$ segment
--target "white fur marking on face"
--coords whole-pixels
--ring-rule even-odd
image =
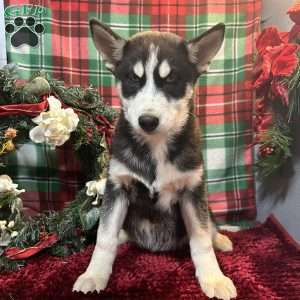
[[[141,61],[139,61],[134,65],[133,69],[134,73],[140,78],[142,78],[144,74],[144,69],[143,65]]]
[[[125,117],[130,123],[137,132],[143,133],[143,132],[139,125],[138,120],[139,117],[144,114],[150,113],[155,116],[159,117],[161,114],[161,108],[167,104],[167,100],[163,94],[158,91],[154,81],[153,74],[156,67],[158,63],[158,59],[157,57],[159,49],[152,43],[149,48],[148,57],[147,61],[143,67],[143,72],[146,76],[146,81],[145,85],[141,88],[137,94],[129,99],[122,97],[121,88],[120,84],[118,87],[119,92],[122,102],[122,108],[124,112]]]
[[[159,74],[161,78],[165,78],[170,74],[171,70],[169,63],[168,64],[167,60],[165,60],[160,64],[159,69]]]
[[[146,83],[136,94],[129,98],[125,98],[122,94],[121,82],[117,83],[118,90],[122,103],[122,108],[125,117],[129,122],[137,134],[146,142],[150,144],[155,143],[159,140],[164,140],[180,131],[186,122],[189,114],[190,106],[190,102],[193,95],[193,87],[191,84],[187,84],[185,94],[179,99],[173,99],[165,94],[162,90],[157,87],[154,78],[154,72],[157,67],[162,76],[166,76],[171,70],[168,62],[165,59],[158,68],[158,56],[159,48],[153,44],[151,44],[148,50],[148,57],[146,62],[143,67],[143,75],[146,75]],[[159,119],[159,124],[155,131],[151,134],[148,134],[141,129],[139,123],[139,117],[144,114],[151,114]],[[140,66],[136,63],[135,72],[141,74]]]
[[[154,44],[151,44],[149,48],[149,57],[146,66],[146,71],[147,75],[151,75],[151,76],[153,80],[153,74],[154,70],[157,65],[158,61],[158,57],[157,59],[159,49],[157,46],[156,48]]]

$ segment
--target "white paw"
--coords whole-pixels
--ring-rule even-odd
[[[235,287],[231,279],[227,277],[222,274],[221,275],[217,274],[219,275],[209,275],[201,280],[199,280],[202,291],[210,298],[216,297],[216,298],[225,300],[229,300],[237,297],[237,292]]]
[[[213,240],[213,244],[215,248],[220,250],[224,252],[232,251],[233,249],[233,245],[231,240],[225,235],[218,232],[215,236]]]
[[[73,289],[73,293],[74,291],[79,292],[83,292],[84,294],[95,291],[99,293],[100,291],[105,289],[107,285],[109,278],[104,278],[100,276],[97,274],[85,272],[79,276],[74,284]]]
[[[127,242],[128,240],[129,242],[129,237],[127,232],[125,230],[121,229],[118,236],[118,245],[120,245]]]

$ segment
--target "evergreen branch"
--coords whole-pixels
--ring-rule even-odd
[[[264,178],[268,177],[278,171],[291,156],[291,152],[290,149],[292,141],[291,132],[288,126],[281,124],[277,123],[262,135],[261,140],[261,144],[260,148],[264,148],[269,147],[275,150],[272,154],[263,156],[261,154],[255,166],[257,170],[260,178]]]

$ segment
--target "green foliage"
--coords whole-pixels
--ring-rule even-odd
[[[111,122],[117,115],[115,110],[105,105],[97,90],[91,87],[72,86],[66,87],[63,81],[52,79],[45,71],[39,71],[33,74],[29,82],[22,84],[18,83],[17,71],[18,67],[14,63],[3,67],[0,71],[0,105],[28,103],[36,103],[40,102],[40,95],[51,93],[58,97],[63,102],[73,108],[84,113],[86,113],[94,117],[100,114],[106,117]]]
[[[288,110],[288,114],[287,119],[288,117],[288,122],[290,122],[294,119],[299,118],[300,114],[300,64],[298,64],[298,65],[291,77],[285,79],[284,82],[287,84],[288,88],[289,105]],[[299,61],[300,59],[300,55],[298,55]]]
[[[261,154],[256,164],[257,169],[261,178],[266,178],[278,171],[283,165],[287,159],[291,157],[291,153],[290,149],[292,141],[291,132],[288,126],[284,126],[283,124],[276,124],[264,133],[262,137],[262,141],[260,147],[263,148],[269,147],[275,150],[272,154],[263,156]]]
[[[36,95],[31,93],[28,90],[24,89],[24,85],[17,85],[17,65],[11,64],[0,69],[0,105],[12,104],[21,103],[38,103],[41,99]]]
[[[3,272],[12,271],[16,270],[25,265],[25,261],[24,260],[20,260],[16,261],[12,260],[9,259],[4,256],[0,256],[0,272]]]

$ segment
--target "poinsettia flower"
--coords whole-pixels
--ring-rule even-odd
[[[264,53],[257,61],[258,66],[256,67],[258,71],[254,80],[254,87],[259,88],[266,83],[271,81],[275,77],[282,77],[291,75],[295,69],[298,63],[297,50],[298,52],[298,46],[294,44],[281,44],[277,46],[269,47],[266,48]]]
[[[274,77],[275,76],[288,76],[292,74],[296,67],[298,63],[298,58],[296,54],[298,50],[298,45],[294,44],[283,44],[281,45],[273,48],[272,50],[273,54],[271,54],[273,57],[273,61],[271,70]]]
[[[297,41],[298,38],[299,40],[300,36],[300,25],[296,24],[291,28],[291,29],[289,33],[289,40],[290,42]]]
[[[283,43],[288,43],[289,41],[289,32],[279,32],[280,37]]]
[[[295,23],[300,25],[300,2],[296,2],[295,4],[288,9],[287,13],[292,21],[295,22]]]
[[[290,18],[295,24],[290,31],[289,36],[289,41],[292,41],[299,37],[300,29],[300,2],[298,2],[296,3],[288,9],[287,14],[288,14]]]
[[[259,88],[267,82],[269,81],[271,72],[271,67],[272,61],[270,56],[268,55],[261,56],[259,55],[256,60],[254,70],[254,86],[257,90]]]
[[[265,52],[267,47],[274,47],[286,42],[286,39],[281,35],[276,27],[267,27],[261,32],[256,41],[256,47],[258,51],[259,55],[263,55]]]

